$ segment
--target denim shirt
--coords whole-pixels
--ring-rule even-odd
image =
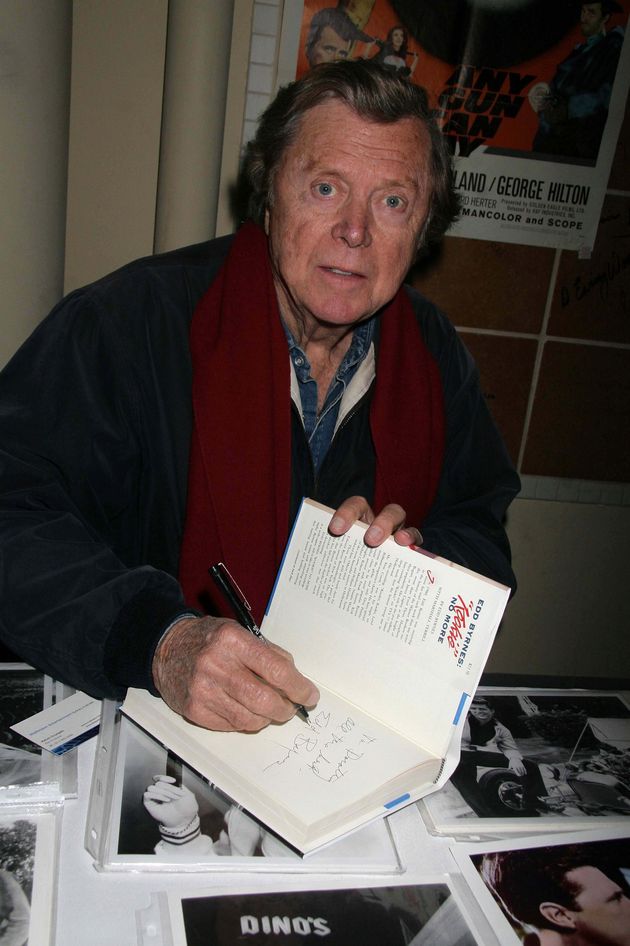
[[[317,416],[317,382],[311,376],[311,367],[305,353],[297,343],[287,325],[282,321],[289,348],[289,352],[299,386],[303,422],[310,449],[315,471],[318,471],[333,438],[342,398],[347,387],[370,348],[374,333],[374,320],[370,319],[355,328],[350,346],[329,386],[321,413]]]

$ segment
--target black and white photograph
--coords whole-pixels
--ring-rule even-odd
[[[396,848],[387,822],[376,823],[306,858],[298,853],[128,719],[115,712],[114,705],[109,703],[104,707],[100,740],[107,743],[107,751],[96,753],[103,768],[95,770],[95,783],[109,785],[104,797],[93,792],[86,836],[98,835],[101,845],[87,844],[100,868],[112,870],[160,870],[167,871],[224,870],[297,871],[356,870],[359,866],[362,872],[399,873],[401,868]]]
[[[67,798],[77,794],[77,754],[69,751],[60,757],[44,750],[24,736],[15,731],[12,726],[44,710],[68,696],[74,690],[23,663],[0,662],[0,788],[17,788],[41,784],[53,786],[52,791],[55,795],[58,787]]]
[[[118,829],[117,855],[154,855],[161,860],[204,860],[221,857],[294,856],[293,852],[185,765],[140,730],[123,720],[124,762]]]
[[[441,881],[412,885],[326,890],[295,890],[271,893],[250,893],[221,896],[170,897],[173,946],[227,946],[240,941],[260,946],[278,943],[289,946],[325,942],[332,946],[475,946],[479,942],[471,930],[449,886]]]
[[[34,784],[42,780],[42,754],[40,749],[31,742],[10,728],[14,724],[39,712],[50,704],[50,681],[46,681],[43,674],[25,665],[13,664],[0,664],[0,786],[21,786]]]
[[[453,846],[453,855],[503,946],[522,944],[529,946],[630,946],[630,835],[607,831],[565,835],[563,840],[535,838],[522,839],[516,844],[505,841],[472,846],[459,844]]]
[[[474,833],[491,826],[502,831],[567,830],[625,821],[630,815],[630,709],[618,694],[569,691],[512,691],[480,688],[472,701],[462,733],[460,762],[445,788],[420,802],[420,810],[435,831]]]
[[[33,812],[15,813],[15,808],[11,806],[12,814],[0,814],[0,946],[46,946],[53,941],[52,919],[54,915],[54,892],[56,885],[56,815],[54,811],[37,813]]]

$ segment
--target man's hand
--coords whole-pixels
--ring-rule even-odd
[[[528,100],[534,112],[539,113],[545,109],[550,103],[551,90],[549,85],[543,81],[533,86],[528,93]]]
[[[527,774],[527,770],[522,760],[512,757],[509,761],[509,769],[514,772],[518,776],[523,776]]]
[[[397,504],[389,504],[376,516],[365,497],[355,496],[344,501],[335,512],[329,526],[329,532],[333,535],[341,535],[348,531],[354,522],[359,521],[369,524],[369,528],[365,531],[364,542],[371,547],[376,547],[382,544],[388,537],[393,535],[396,542],[404,546],[421,546],[423,540],[420,532],[416,528],[405,525],[405,510]]]
[[[175,711],[190,721],[208,729],[223,731],[259,731],[271,722],[284,723],[295,714],[297,704],[314,707],[320,695],[314,684],[298,672],[289,653],[276,645],[259,640],[232,620],[212,617],[182,619],[175,624],[158,645],[152,667],[155,685],[164,701]]]

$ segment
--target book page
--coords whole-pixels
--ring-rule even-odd
[[[466,696],[470,696],[476,687],[509,593],[508,589],[460,567],[388,541],[378,548],[368,548],[363,541],[365,526],[357,523],[345,536],[331,537],[327,530],[331,510],[305,500],[294,529],[262,628],[267,637],[292,652],[299,669],[412,739],[428,747],[434,754],[443,755],[451,738],[453,724]]]
[[[290,822],[292,817],[307,825],[329,818],[341,809],[359,804],[367,796],[375,793],[384,806],[395,799],[387,793],[387,784],[417,766],[428,763],[427,782],[431,782],[440,765],[427,752],[358,711],[334,695],[323,691],[320,703],[306,723],[296,716],[286,724],[270,726],[256,734],[212,732],[192,725],[173,712],[164,702],[142,691],[130,689],[122,708],[124,712],[179,755],[195,769],[266,823],[274,827],[277,822],[269,813],[282,811]],[[405,791],[411,791],[414,786],[405,782]]]

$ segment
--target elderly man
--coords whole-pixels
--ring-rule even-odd
[[[149,688],[186,717],[207,728],[251,730],[292,717],[296,703],[313,706],[319,694],[283,650],[260,642],[222,614],[223,602],[213,601],[206,569],[218,560],[228,563],[260,620],[300,498],[306,494],[334,508],[330,533],[343,534],[357,518],[370,523],[364,541],[376,547],[391,535],[402,545],[420,544],[506,583],[514,583],[501,519],[519,484],[482,399],[474,366],[445,317],[402,282],[421,245],[445,231],[454,211],[449,158],[420,89],[366,62],[325,63],[280,92],[263,117],[247,158],[254,218],[231,237],[134,263],[63,300],[10,363],[1,380],[3,640],[24,659],[96,696],[120,696],[128,685]]]

